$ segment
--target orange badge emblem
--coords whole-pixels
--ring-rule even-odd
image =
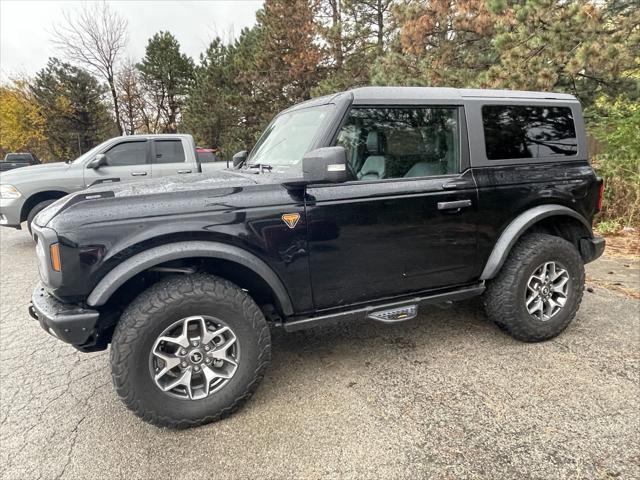
[[[291,213],[287,214],[283,214],[281,218],[285,222],[287,226],[291,229],[295,228],[300,218],[300,214],[296,213]]]

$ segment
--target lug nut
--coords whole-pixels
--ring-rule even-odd
[[[181,355],[185,355],[187,354],[187,350],[186,349],[182,349],[180,352]]]
[[[205,361],[206,364],[210,364],[211,363],[211,359],[210,358],[206,358]]]
[[[199,342],[197,341],[193,341],[192,344],[192,346],[197,347],[199,344]]]
[[[198,372],[200,369],[200,367],[199,366],[195,366],[194,369],[194,371]]]
[[[188,366],[187,362],[183,361],[182,363],[181,361],[181,366],[182,368],[186,368]]]
[[[204,350],[207,351],[211,350],[210,349],[210,347],[208,344],[204,346]]]

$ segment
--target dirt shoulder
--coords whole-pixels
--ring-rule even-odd
[[[606,237],[607,244],[603,257],[585,267],[587,276],[586,283],[587,292],[593,292],[598,289],[605,289],[615,294],[629,298],[640,299],[640,239],[639,232],[632,232],[616,235],[610,235]]]

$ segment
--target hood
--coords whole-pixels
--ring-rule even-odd
[[[272,174],[258,174],[227,170],[217,171],[214,177],[201,174],[179,175],[140,181],[97,185],[69,195],[57,201],[39,213],[34,220],[38,226],[49,226],[50,221],[61,214],[65,223],[85,223],[106,218],[120,219],[132,217],[143,217],[147,215],[157,215],[159,211],[163,214],[177,214],[204,208],[214,209],[217,204],[227,208],[233,202],[229,197],[235,197],[248,187],[268,190],[273,185],[280,185],[282,177]],[[236,198],[235,202],[245,202]]]
[[[62,162],[57,162],[21,167],[0,173],[0,183],[13,185],[17,187],[21,184],[44,176],[48,176],[57,172],[63,172],[69,169],[70,164]]]
[[[209,176],[202,174],[177,175],[133,182],[126,182],[94,186],[79,194],[110,192],[117,198],[152,195],[163,193],[175,193],[202,190],[208,190],[214,188],[236,187],[257,184],[257,175],[245,174],[229,170],[216,171],[215,176]]]

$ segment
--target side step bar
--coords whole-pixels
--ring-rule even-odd
[[[473,286],[469,286],[448,292],[416,297],[379,305],[362,307],[357,309],[286,322],[282,325],[285,331],[290,332],[301,330],[318,326],[347,321],[369,319],[386,323],[396,323],[414,318],[417,316],[419,306],[428,304],[449,303],[466,299],[481,295],[485,289],[484,282]]]

